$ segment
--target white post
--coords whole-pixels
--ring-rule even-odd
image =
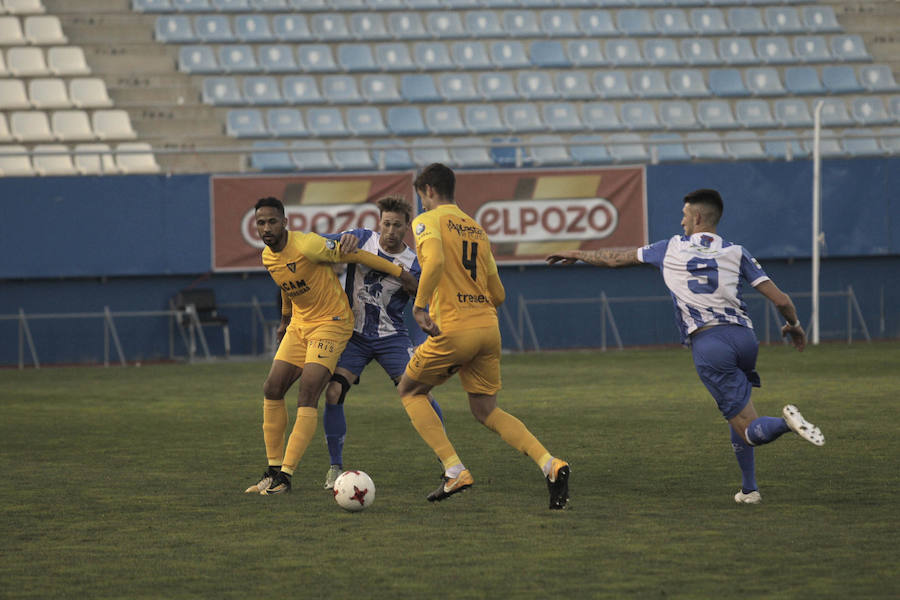
[[[818,345],[820,341],[819,316],[819,291],[821,226],[820,222],[821,208],[821,156],[820,147],[821,125],[821,112],[825,102],[820,100],[815,103],[814,112],[813,166],[812,241],[812,312],[811,317],[810,340],[813,345]]]

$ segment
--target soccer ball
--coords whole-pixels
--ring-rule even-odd
[[[348,511],[355,512],[360,511],[368,507],[375,501],[375,486],[370,476],[364,472],[356,470],[350,470],[342,473],[336,480],[333,488],[334,498],[338,505]]]

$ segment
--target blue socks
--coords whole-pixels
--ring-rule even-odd
[[[742,474],[742,490],[745,494],[758,489],[755,477],[755,467],[754,450],[752,446],[748,445],[738,433],[733,428],[729,427],[732,446]]]
[[[746,433],[747,438],[754,446],[766,444],[771,442],[790,430],[784,418],[763,416],[756,419],[750,423]]]
[[[342,454],[344,442],[347,431],[347,425],[343,408],[343,404],[327,404],[326,402],[323,419],[323,424],[326,441],[330,457],[330,463],[334,465],[343,465]]]

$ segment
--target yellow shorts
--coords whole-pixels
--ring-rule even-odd
[[[328,368],[333,374],[339,358],[352,334],[353,328],[353,321],[333,321],[304,327],[300,326],[289,326],[279,346],[274,358],[302,368],[307,362],[320,364]]]
[[[459,372],[462,388],[469,393],[495,395],[501,388],[500,362],[501,348],[501,337],[497,325],[450,332],[443,332],[439,337],[429,337],[416,349],[406,369],[407,376],[419,382],[435,386],[444,383],[454,374]]]

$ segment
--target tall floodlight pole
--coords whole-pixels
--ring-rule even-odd
[[[821,212],[821,153],[820,149],[821,127],[821,113],[825,102],[820,100],[815,103],[814,114],[813,167],[812,232],[812,308],[810,332],[810,340],[813,345],[818,345],[820,341],[819,312],[819,286],[820,264],[820,250],[822,237],[820,220]]]

